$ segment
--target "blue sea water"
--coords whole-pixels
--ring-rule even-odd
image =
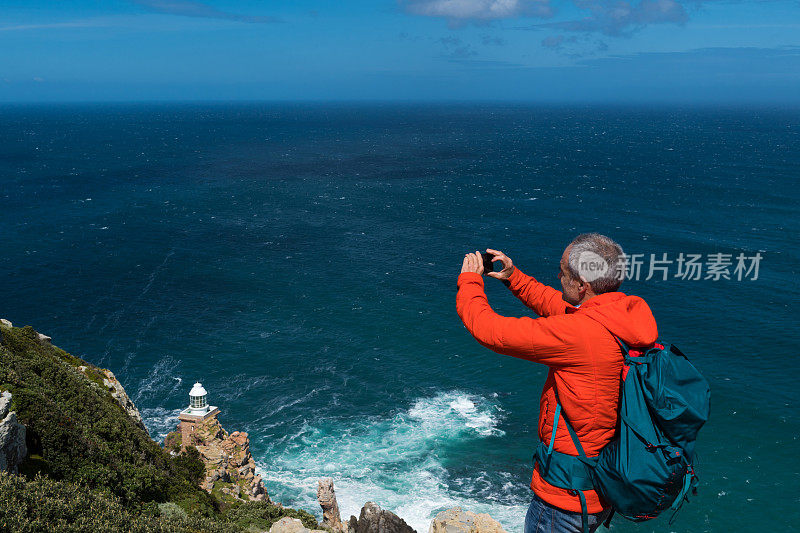
[[[491,247],[505,251],[527,273],[558,287],[557,262],[566,244],[579,232],[598,231],[616,238],[629,254],[649,254],[674,260],[681,254],[762,254],[757,278],[731,279],[680,279],[673,263],[667,277],[626,281],[621,290],[644,297],[655,312],[661,336],[681,346],[712,383],[712,417],[698,440],[700,491],[670,525],[667,516],[639,526],[618,518],[610,529],[623,532],[794,530],[800,517],[799,324],[790,307],[800,299],[798,280],[800,212],[800,109],[542,107],[501,105],[121,104],[0,107],[0,316],[48,334],[58,346],[116,373],[144,416],[151,435],[159,439],[174,427],[193,381],[202,381],[226,428],[248,431],[253,453],[273,500],[316,511],[316,479],[333,476],[343,515],[356,514],[367,499],[394,511],[422,533],[437,511],[457,505],[496,517],[508,531],[520,531],[527,504],[539,398],[545,367],[489,352],[468,336],[455,313],[455,282],[464,252]],[[531,315],[498,281],[487,280],[489,301],[500,314]]]

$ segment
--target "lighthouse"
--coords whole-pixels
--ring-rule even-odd
[[[185,449],[186,446],[191,443],[191,435],[195,430],[197,425],[208,420],[216,417],[220,411],[216,406],[209,405],[207,399],[207,392],[200,382],[196,382],[189,393],[189,406],[182,410],[179,416],[181,436],[182,440],[181,449]]]

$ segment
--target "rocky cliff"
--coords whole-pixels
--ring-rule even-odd
[[[123,409],[134,422],[142,429],[147,431],[141,415],[133,402],[129,397],[123,387],[117,379],[113,372],[107,369],[98,368],[102,378],[103,385],[107,388],[113,398]],[[85,373],[88,368],[84,365],[78,367],[79,370]]]
[[[270,501],[269,497],[260,475],[256,474],[255,462],[250,452],[248,433],[238,431],[228,434],[215,416],[198,424],[192,433],[190,442],[185,443],[181,442],[181,434],[180,430],[170,433],[165,439],[164,447],[172,453],[176,453],[181,449],[191,445],[197,449],[205,466],[205,476],[200,486],[210,494],[218,493],[236,499],[247,501]]]
[[[348,522],[342,524],[332,478],[319,479],[317,497],[323,512],[323,520],[320,525],[330,531],[337,533],[417,533],[402,518],[372,502],[367,502],[363,507],[358,518],[352,515]],[[428,533],[506,533],[499,523],[486,514],[476,514],[456,507],[440,512],[431,523]],[[295,523],[284,521],[273,526],[270,533],[314,533],[304,529],[298,529]]]

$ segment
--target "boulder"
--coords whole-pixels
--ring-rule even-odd
[[[502,526],[488,514],[478,514],[468,511],[464,511],[459,507],[455,507],[441,512],[433,519],[428,533],[506,533]]]
[[[13,327],[13,324],[9,321],[6,319],[0,319],[0,324],[10,328]]]
[[[10,392],[5,391],[0,393],[0,421],[7,416],[10,410],[10,404],[12,396]]]
[[[351,517],[349,522],[350,530],[356,533],[417,533],[405,521],[393,513],[382,509],[375,502],[367,502],[362,509],[359,518]]]
[[[26,427],[18,421],[15,412],[10,410],[11,393],[3,392],[0,395],[0,471],[6,471],[12,473],[17,473],[19,464],[21,464],[27,455],[27,449],[25,441],[26,433]]]
[[[310,530],[304,526],[300,520],[288,517],[283,517],[272,525],[268,533],[328,533],[322,530]]]

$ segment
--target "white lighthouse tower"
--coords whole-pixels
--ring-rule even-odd
[[[207,392],[200,382],[196,382],[189,393],[190,401],[190,405],[186,410],[197,416],[202,416],[209,412],[210,408],[208,405],[206,397],[207,396]]]
[[[190,402],[188,407],[181,411],[179,416],[182,441],[182,450],[191,442],[191,435],[196,430],[196,425],[200,423],[216,417],[220,411],[216,406],[209,405],[207,401],[207,392],[200,382],[196,382],[189,393]]]

